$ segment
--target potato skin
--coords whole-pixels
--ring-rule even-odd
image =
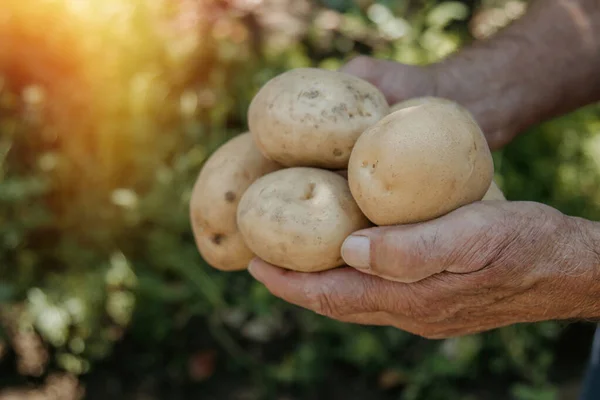
[[[296,166],[316,167],[328,169],[345,169],[353,146],[357,138],[364,130],[378,121],[389,112],[389,106],[384,96],[375,86],[357,77],[343,73],[314,68],[298,68],[286,72],[273,78],[260,89],[251,102],[248,112],[248,124],[258,146],[265,156],[285,166],[291,167]]]
[[[371,225],[368,220],[362,213],[352,197],[346,180],[336,172],[308,167],[295,167],[274,172],[260,178],[247,189],[240,202],[238,209],[238,226],[249,248],[258,256],[268,262],[287,269],[304,272],[315,272],[334,268],[344,264],[341,255],[341,246],[347,235]]]
[[[193,232],[197,246],[202,256],[208,264],[217,269],[228,271],[243,270],[254,256],[250,249],[246,246],[238,230],[236,219],[237,207],[244,192],[258,178],[283,167],[273,161],[265,158],[256,146],[250,133],[246,132],[231,139],[214,152],[204,164],[194,186],[190,202],[190,214]]]
[[[360,136],[351,155],[348,170],[349,185],[353,195],[364,214],[377,225],[388,225],[421,222],[441,216],[461,206],[482,199],[491,183],[494,169],[491,153],[481,129],[467,111],[459,105],[448,102],[428,102],[402,109],[387,116]]]
[[[497,201],[501,200],[503,201],[507,200],[504,194],[498,186],[495,181],[492,181],[489,188],[488,189],[482,200],[483,201]]]
[[[390,114],[401,109],[422,104],[427,103],[433,102],[442,103],[452,103],[451,101],[443,98],[431,96],[425,96],[413,98],[393,104],[390,108]]]

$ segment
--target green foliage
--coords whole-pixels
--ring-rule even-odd
[[[120,355],[113,349],[122,339],[135,344],[137,352],[123,362],[142,377],[155,369],[173,371],[170,376],[193,378],[189,365],[198,348],[216,349],[222,362],[215,373],[208,362],[201,386],[233,375],[251,398],[272,398],[288,390],[313,399],[341,375],[347,383],[363,382],[372,398],[447,400],[491,398],[490,392],[481,392],[480,380],[508,382],[503,394],[520,400],[557,398],[547,374],[553,360],[552,347],[561,332],[559,324],[550,323],[513,326],[485,334],[441,341],[428,341],[391,328],[362,327],[332,321],[279,301],[245,273],[223,273],[209,268],[196,252],[187,210],[193,183],[206,157],[227,139],[246,129],[246,109],[254,93],[268,79],[289,68],[311,65],[334,69],[359,51],[412,64],[435,62],[470,40],[465,27],[472,10],[462,2],[322,1],[329,9],[309,3],[310,16],[293,21],[308,25],[292,35],[285,26],[268,29],[241,12],[204,2],[200,13],[172,9],[173,2],[114,1],[96,2],[93,12],[71,10],[75,23],[48,35],[39,29],[28,44],[41,54],[60,46],[62,34],[81,38],[70,50],[74,73],[48,68],[43,75],[17,80],[8,70],[0,83],[0,277],[0,311],[24,305],[23,321],[30,321],[54,355],[50,369],[63,369],[76,374],[94,373],[101,362]],[[600,218],[600,107],[593,106],[535,128],[496,155],[497,179],[509,199],[541,201],[570,214]],[[191,14],[202,22],[190,28],[186,23]],[[22,8],[25,20],[40,16]],[[219,12],[219,19],[201,19]],[[161,358],[163,351],[169,354],[166,365]],[[4,317],[4,325],[19,323]]]

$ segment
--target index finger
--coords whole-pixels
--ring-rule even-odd
[[[389,311],[393,308],[389,300],[401,295],[398,289],[398,293],[394,294],[393,283],[378,277],[362,273],[352,268],[347,267],[314,273],[301,273],[280,268],[267,263],[259,259],[255,259],[251,263],[248,270],[256,279],[263,283],[272,294],[288,302],[313,311],[320,314],[337,319],[356,314],[371,313],[382,311]]]

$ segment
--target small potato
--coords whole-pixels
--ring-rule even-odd
[[[349,185],[354,198],[365,215],[377,225],[388,225],[421,222],[441,216],[461,206],[482,199],[491,183],[494,169],[491,153],[482,131],[467,111],[459,105],[449,102],[427,102],[422,104],[401,109],[387,116],[360,136],[351,155],[348,168]]]
[[[306,167],[295,167],[274,172],[264,176],[251,185],[243,196],[238,207],[238,226],[249,248],[259,257],[275,265],[292,270],[304,272],[315,272],[334,268],[344,264],[341,255],[341,246],[347,235],[371,225],[361,212],[351,195],[347,181],[336,172]]]
[[[254,256],[245,244],[237,228],[236,215],[238,203],[246,189],[258,178],[268,173],[283,168],[276,163],[265,158],[255,145],[251,134],[247,132],[237,136],[227,142],[214,152],[204,164],[195,184],[190,203],[190,213],[195,240],[199,250],[206,262],[215,268],[226,271],[244,270],[249,262]]]
[[[506,198],[501,190],[498,186],[495,181],[492,181],[491,184],[483,198],[482,201],[489,201],[506,200]]]
[[[427,103],[433,102],[444,103],[451,103],[451,101],[446,99],[437,97],[429,96],[425,96],[423,97],[419,97],[406,100],[395,104],[390,107],[390,114],[401,109],[422,104]]]
[[[297,68],[284,73],[267,82],[258,92],[251,102],[248,112],[248,124],[258,146],[267,157],[289,167],[296,166],[317,167],[327,169],[345,169],[354,144],[359,135],[366,129],[388,114],[389,106],[384,96],[375,86],[357,77],[343,73],[314,68]]]

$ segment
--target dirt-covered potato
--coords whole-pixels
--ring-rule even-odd
[[[354,198],[365,215],[377,225],[387,225],[420,222],[441,216],[461,206],[482,199],[489,187],[492,180],[494,169],[491,153],[482,131],[468,112],[462,107],[451,102],[426,102],[419,105],[404,108],[388,115],[360,136],[352,152],[348,168],[349,185]]]
[[[245,269],[248,263],[253,257],[251,250],[246,246],[237,228],[236,216],[238,203],[246,190],[257,178],[283,167],[273,161],[266,159],[257,148],[250,133],[248,132],[237,136],[227,142],[214,152],[204,164],[195,184],[190,203],[190,212],[193,231],[198,248],[205,261],[213,267],[221,270],[230,271]]]
[[[275,265],[292,270],[306,272],[315,272],[337,267],[344,264],[341,255],[341,246],[347,235],[371,225],[353,199],[346,180],[336,172],[306,167],[295,167],[270,173],[259,179],[249,187],[243,196],[238,207],[238,226],[248,246],[257,256]]]
[[[506,200],[506,198],[504,194],[498,186],[495,181],[492,181],[489,188],[488,189],[482,200],[484,201],[505,200]]]
[[[248,124],[258,146],[267,157],[285,166],[296,166],[317,167],[329,169],[345,169],[354,144],[359,135],[366,129],[388,114],[389,106],[384,96],[375,86],[357,77],[343,73],[314,68],[298,68],[286,72],[272,79],[261,88],[251,102],[248,113]]]

